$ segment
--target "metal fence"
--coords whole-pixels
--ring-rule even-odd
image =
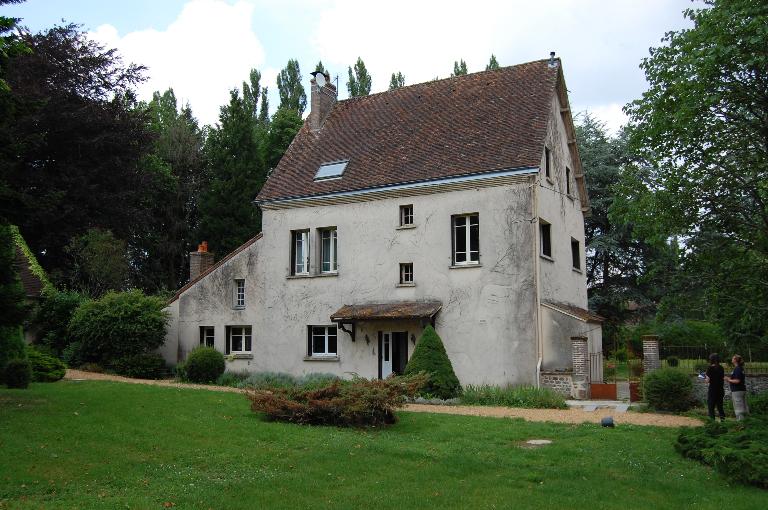
[[[667,346],[662,343],[660,346],[660,357],[662,367],[666,367],[677,368],[691,372],[699,372],[706,371],[709,364],[708,357],[713,353],[717,353],[720,357],[721,363],[727,366],[730,365],[731,354],[724,352],[722,346],[715,347],[703,346]],[[743,356],[745,360],[745,373],[762,374],[768,373],[768,357],[758,356],[753,356],[751,351],[747,351]]]

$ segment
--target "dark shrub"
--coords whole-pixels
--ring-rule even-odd
[[[223,355],[218,351],[211,347],[198,347],[191,352],[184,364],[185,379],[191,382],[200,383],[210,383],[215,381],[224,373],[225,367],[225,361]]]
[[[424,330],[404,371],[404,375],[412,375],[422,372],[429,374],[429,379],[422,389],[422,393],[444,399],[456,398],[461,392],[461,387],[440,338],[429,324]]]
[[[32,372],[32,379],[36,382],[54,382],[63,378],[66,371],[66,367],[62,361],[51,355],[43,353],[29,345],[27,348],[27,356],[31,366]]]
[[[121,375],[128,377],[144,379],[159,379],[167,375],[168,371],[164,359],[158,353],[144,353],[128,356],[117,360],[113,365],[116,372]]]
[[[68,331],[68,326],[75,311],[83,302],[87,301],[87,297],[74,291],[58,291],[52,290],[45,293],[35,316],[35,323],[38,327],[41,335],[40,343],[49,347],[57,356],[61,357],[64,351],[72,341]]]
[[[750,414],[754,416],[762,416],[768,418],[768,392],[764,392],[756,395],[748,395],[747,400],[749,407]]]
[[[666,360],[668,367],[670,367],[674,368],[679,366],[680,361],[678,357],[677,356],[673,356],[669,355],[671,356],[667,356]]]
[[[92,361],[107,365],[121,358],[144,353],[157,348],[164,342],[166,327],[166,314],[163,310],[165,301],[157,297],[144,295],[139,289],[120,293],[110,292],[98,300],[85,302],[78,307],[73,316],[69,326],[69,333],[73,339],[81,343],[82,361]]]
[[[250,389],[247,393],[253,411],[265,413],[270,419],[295,423],[306,424],[344,426],[379,426],[395,423],[397,419],[394,410],[406,404],[406,398],[415,396],[428,377],[425,373],[409,376],[393,377],[382,380],[370,380],[359,378],[343,384],[338,380],[323,388],[309,390],[298,388],[278,388],[271,390]]]
[[[643,378],[643,391],[645,399],[653,409],[668,411],[684,411],[690,409],[694,403],[692,396],[693,385],[689,376],[681,371],[669,368],[665,368],[652,371]]]
[[[762,417],[758,418],[748,418],[744,421],[724,423],[710,422],[703,427],[691,428],[683,428],[675,444],[675,449],[685,457],[697,460],[714,468],[727,478],[740,483],[753,485],[768,489],[768,419]]]
[[[78,367],[84,364],[85,361],[83,353],[83,346],[81,342],[72,342],[62,351],[62,358],[66,364],[70,367]]]
[[[32,378],[32,371],[30,362],[25,359],[12,359],[6,364],[5,371],[5,381],[8,387],[22,389],[27,388]]]
[[[5,368],[8,362],[13,359],[22,359],[26,358],[26,353],[25,344],[21,332],[21,328],[17,327],[0,327],[0,383],[4,382],[4,378]]]

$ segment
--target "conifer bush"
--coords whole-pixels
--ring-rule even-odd
[[[456,376],[441,339],[432,326],[428,325],[424,330],[404,371],[404,375],[414,375],[421,372],[427,372],[428,379],[421,391],[421,395],[428,395],[443,399],[455,398],[461,394],[461,386]]]
[[[33,347],[27,346],[27,356],[31,366],[32,374],[32,379],[36,382],[54,382],[63,378],[66,371],[66,367],[64,363],[54,356],[41,352]]]
[[[27,359],[12,359],[6,364],[5,371],[5,382],[8,388],[24,389],[28,387],[32,377],[31,365]]]

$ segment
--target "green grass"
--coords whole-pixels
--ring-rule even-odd
[[[726,508],[737,502],[740,509],[766,509],[768,493],[755,488],[730,485],[707,467],[681,457],[672,449],[677,430],[624,425],[610,430],[594,425],[568,425],[433,414],[401,413],[401,422],[385,430],[356,430],[301,426],[268,422],[251,412],[243,395],[94,381],[60,383],[33,384],[29,390],[0,390],[0,508],[121,508],[160,509],[164,502],[173,502],[176,508],[368,508],[372,509],[429,508]],[[520,442],[533,438],[552,439],[554,444],[538,449],[520,449]]]

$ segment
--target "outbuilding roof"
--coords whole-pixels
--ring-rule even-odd
[[[258,195],[257,203],[265,203],[291,198],[305,197],[503,170],[536,167],[540,165],[552,101],[561,75],[559,59],[538,61],[413,85],[381,93],[336,102],[321,129],[313,132],[306,121]],[[334,179],[314,180],[321,164],[348,160],[342,176]]]

